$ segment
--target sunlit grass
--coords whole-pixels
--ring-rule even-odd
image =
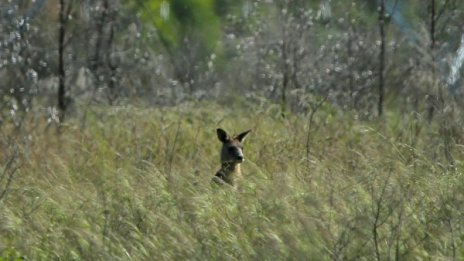
[[[340,116],[328,107],[317,112],[311,131],[305,115],[281,115],[278,107],[271,104],[223,106],[217,104],[201,103],[154,109],[126,107],[85,109],[84,115],[70,119],[57,135],[56,129],[40,126],[30,133],[31,142],[24,149],[21,168],[6,199],[1,203],[0,222],[0,256],[7,260],[23,257],[27,260],[115,260],[122,259],[163,260],[182,259],[211,260],[277,260],[281,259],[302,260],[375,260],[379,254],[382,259],[403,259],[458,260],[464,257],[463,241],[464,229],[463,213],[462,148],[455,149],[456,170],[449,170],[441,155],[440,139],[432,127],[415,137],[414,122],[406,116],[401,120],[392,114],[387,116],[387,124],[359,122],[347,114]],[[219,167],[219,142],[214,131],[219,126],[234,134],[252,127],[253,131],[245,144],[244,178],[237,191],[210,185],[210,179]]]

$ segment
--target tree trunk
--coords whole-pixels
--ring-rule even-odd
[[[432,55],[433,60],[435,60],[434,57],[434,53],[436,42],[435,36],[436,26],[436,9],[435,0],[431,0],[430,5],[430,40],[431,38],[430,48]],[[427,119],[429,123],[432,121],[434,115],[435,109],[435,104],[437,99],[434,93],[434,89],[433,87],[427,99],[428,106],[427,113]],[[435,76],[434,74],[434,78],[435,80]]]
[[[108,12],[109,5],[108,0],[104,0],[102,3],[102,10],[99,18],[97,21],[96,28],[97,36],[95,44],[95,48],[94,52],[93,57],[90,63],[92,72],[93,73],[98,87],[98,86],[100,82],[99,76],[98,69],[100,66],[100,55],[103,43],[103,38],[104,28]]]
[[[379,72],[378,95],[378,115],[380,118],[383,114],[384,92],[384,79],[385,57],[385,4],[384,0],[381,0],[380,2],[378,18],[379,20],[380,44],[379,63]]]
[[[66,90],[65,86],[66,74],[64,63],[65,35],[65,25],[66,21],[65,6],[64,0],[60,0],[59,17],[59,24],[58,55],[58,74],[59,78],[58,95],[58,107],[60,114],[60,120],[63,120],[66,109],[66,101],[65,103]]]
[[[114,33],[114,22],[110,24],[110,29],[108,41],[108,47],[107,45],[108,51],[106,56],[107,60],[107,64],[109,71],[108,87],[109,95],[109,104],[112,105],[116,97],[116,89],[115,91],[116,83],[117,71],[117,67],[112,60],[111,56],[112,54],[113,49]]]

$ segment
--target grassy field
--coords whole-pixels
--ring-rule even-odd
[[[119,107],[86,109],[85,114],[68,120],[58,136],[55,128],[38,122],[28,131],[27,142],[20,146],[19,168],[5,198],[0,202],[0,260],[141,260],[464,260],[464,181],[463,172],[464,147],[456,145],[453,150],[455,166],[450,169],[443,155],[442,139],[438,127],[415,121],[413,116],[388,114],[385,122],[361,122],[348,112],[342,115],[327,106],[317,111],[310,129],[307,115],[282,115],[277,106],[266,104],[249,106],[241,103],[227,108],[211,102],[166,108],[149,108]],[[245,161],[241,167],[244,177],[237,191],[210,185],[210,180],[219,167],[219,144],[215,131],[218,126],[234,133],[254,128],[244,145]],[[1,156],[4,161],[7,153],[4,149]]]

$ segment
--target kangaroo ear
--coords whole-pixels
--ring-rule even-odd
[[[238,140],[241,142],[243,142],[248,134],[253,130],[250,130],[252,129],[248,130],[239,134],[234,138]]]
[[[217,135],[219,140],[224,143],[228,141],[229,139],[227,132],[220,128],[218,128],[217,131]]]

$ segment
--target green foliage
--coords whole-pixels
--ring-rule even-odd
[[[199,43],[202,47],[204,52],[211,52],[215,50],[220,36],[220,27],[219,20],[215,12],[215,0],[143,0],[143,6],[142,13],[145,20],[153,23],[157,29],[160,37],[167,47],[175,49],[184,44],[192,44]],[[193,41],[190,43],[184,43],[185,40]]]
[[[406,116],[387,115],[389,125],[359,122],[345,114],[340,116],[329,106],[322,107],[315,116],[311,131],[306,116],[288,114],[282,119],[278,106],[266,103],[254,106],[239,101],[229,105],[205,104],[186,104],[171,108],[145,109],[129,107],[87,108],[84,121],[70,120],[58,138],[53,131],[43,132],[41,126],[31,133],[27,156],[8,197],[2,204],[0,219],[0,256],[7,261],[21,257],[32,260],[112,260],[116,259],[153,260],[179,259],[202,260],[276,260],[289,259],[304,260],[310,257],[315,260],[353,259],[374,260],[376,251],[372,232],[375,224],[379,254],[383,260],[399,256],[403,259],[463,259],[463,207],[464,201],[462,173],[464,167],[462,152],[456,153],[456,170],[447,169],[441,157],[440,137],[435,135],[434,126],[417,138],[412,128],[415,122]],[[210,180],[219,166],[219,145],[215,133],[216,127],[222,127],[234,134],[250,127],[254,130],[245,143],[244,179],[237,191],[210,185]]]
[[[12,248],[8,248],[1,251],[0,252],[0,261],[16,261],[23,260],[20,254],[16,249]]]

